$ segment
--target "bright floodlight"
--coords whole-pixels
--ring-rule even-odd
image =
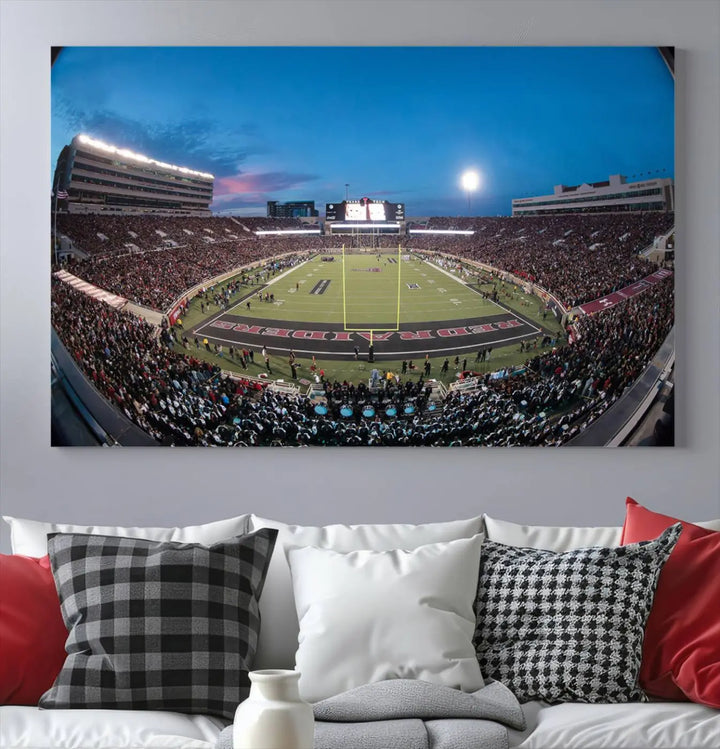
[[[479,174],[476,171],[470,170],[462,174],[461,182],[463,190],[467,192],[471,192],[478,189],[480,182]]]
[[[471,212],[471,195],[479,188],[480,182],[480,176],[476,170],[466,170],[461,177],[461,185],[467,196],[467,206],[468,216]]]

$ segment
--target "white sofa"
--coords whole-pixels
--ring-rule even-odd
[[[264,527],[277,527],[279,535],[260,603],[262,622],[255,668],[293,668],[299,623],[294,612],[292,586],[286,558],[279,547],[312,546],[347,552],[362,549],[414,548],[429,543],[448,541],[483,533],[491,540],[513,545],[562,551],[587,546],[618,546],[621,528],[555,528],[522,526],[486,517],[461,521],[414,526],[406,525],[299,527],[251,516],[185,529],[117,528],[63,525],[5,518],[11,524],[13,552],[38,557],[46,550],[46,534],[53,531],[94,533],[210,543],[233,534]],[[622,749],[717,749],[720,745],[720,711],[688,702],[652,702],[611,704],[568,703],[553,705],[533,701],[522,705],[527,724],[525,731],[509,731],[510,746],[525,749]],[[165,747],[192,749],[211,749],[226,721],[213,717],[157,711],[40,709],[23,705],[0,705],[0,748],[107,749]],[[720,531],[720,521],[709,521],[705,526]]]

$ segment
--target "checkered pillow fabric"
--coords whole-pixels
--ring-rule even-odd
[[[562,553],[509,546],[487,541],[483,545],[476,605],[477,625],[474,642],[483,675],[501,681],[513,691],[520,701],[541,700],[548,702],[624,702],[646,699],[638,684],[645,625],[651,609],[658,577],[682,530],[681,524],[668,528],[658,539],[615,548],[592,547]]]
[[[263,529],[249,535],[237,537],[210,546],[80,534],[49,534],[48,549],[65,624],[69,631],[66,661],[52,688],[41,697],[39,705],[44,708],[87,708],[152,709],[216,715],[232,720],[236,707],[249,693],[248,675],[257,645],[260,623],[258,602],[277,534],[275,530]]]

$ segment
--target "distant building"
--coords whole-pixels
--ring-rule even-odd
[[[641,181],[628,183],[625,176],[617,174],[609,177],[607,181],[583,184],[571,187],[563,185],[555,185],[553,194],[512,200],[512,216],[578,213],[641,211],[656,211],[669,212],[674,211],[674,184],[671,178],[650,178]]]
[[[318,211],[316,210],[314,201],[294,201],[282,203],[275,201],[267,201],[267,218],[291,218],[314,217],[318,217]]]
[[[160,214],[209,216],[213,193],[214,175],[166,163],[107,144],[84,135],[76,135],[70,145],[64,147],[58,159],[53,182],[54,189],[61,198],[60,209],[75,213],[130,214]]]

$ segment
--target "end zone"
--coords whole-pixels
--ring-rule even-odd
[[[220,343],[256,349],[265,345],[270,351],[283,353],[293,351],[332,360],[355,357],[355,346],[366,351],[369,344],[373,343],[375,359],[385,360],[429,355],[438,356],[477,350],[489,346],[498,346],[550,333],[514,313],[506,313],[486,317],[412,324],[404,324],[395,329],[369,327],[347,330],[342,325],[334,323],[299,324],[289,321],[255,319],[251,323],[241,322],[234,315],[224,314],[198,326],[193,333]]]

